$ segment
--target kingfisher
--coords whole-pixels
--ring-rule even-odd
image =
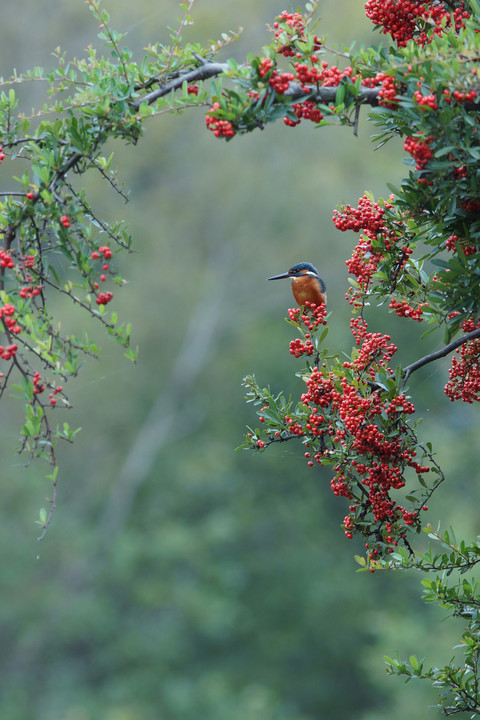
[[[320,277],[317,269],[311,263],[305,262],[301,262],[290,268],[287,272],[271,277],[266,280],[274,280],[288,278],[292,278],[292,290],[295,300],[300,307],[307,302],[326,305],[327,301],[326,286],[325,282]]]

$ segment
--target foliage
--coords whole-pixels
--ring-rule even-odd
[[[445,391],[450,400],[477,401],[480,396],[480,291],[478,287],[480,240],[480,204],[478,162],[480,10],[476,0],[416,3],[399,0],[385,5],[374,0],[366,3],[367,16],[393,40],[390,46],[341,52],[343,68],[320,59],[334,52],[315,32],[312,5],[305,14],[285,11],[273,22],[271,43],[245,63],[214,61],[217,52],[233,38],[228,36],[206,48],[180,43],[184,26],[190,22],[191,0],[178,30],[170,33],[171,46],[150,45],[141,63],[122,45],[124,36],[110,28],[108,14],[93,0],[87,0],[112,59],[102,57],[90,46],[85,59],[68,61],[58,48],[56,70],[46,74],[39,68],[5,82],[0,99],[1,161],[11,163],[11,188],[1,194],[0,312],[5,338],[0,354],[4,367],[0,396],[9,388],[20,394],[25,410],[19,450],[50,462],[53,493],[49,511],[40,511],[43,538],[55,508],[58,467],[55,449],[58,439],[72,441],[76,433],[67,423],[53,425],[54,413],[70,406],[64,385],[79,372],[82,356],[98,356],[98,347],[85,333],[81,338],[63,330],[48,308],[51,294],[63,295],[124,346],[128,358],[135,360],[137,354],[130,346],[130,327],[109,310],[124,280],[110,262],[117,251],[131,251],[131,237],[121,223],[110,224],[98,216],[76,176],[97,172],[125,201],[127,197],[112,168],[113,155],[105,148],[110,139],[137,144],[148,118],[205,105],[206,128],[226,141],[282,118],[289,133],[305,119],[320,127],[336,122],[356,128],[362,105],[372,105],[378,144],[401,135],[411,169],[399,189],[391,187],[392,196],[377,201],[367,192],[356,209],[348,205],[336,210],[333,219],[336,228],[362,233],[347,265],[353,278],[346,298],[352,313],[353,348],[347,359],[323,346],[327,336],[326,307],[311,305],[289,311],[289,322],[301,336],[290,343],[290,353],[307,361],[298,374],[306,387],[297,402],[259,386],[253,377],[246,378],[247,399],[258,405],[261,428],[248,431],[245,446],[262,451],[273,444],[301,439],[308,465],[333,466],[332,491],[349,501],[343,527],[348,539],[357,534],[365,541],[366,557],[357,558],[363,570],[414,568],[423,572],[472,573],[477,561],[477,544],[457,546],[449,534],[429,534],[449,549],[441,555],[415,553],[409,530],[421,531],[421,513],[444,477],[430,444],[418,439],[414,405],[406,384],[417,369],[457,350]],[[465,662],[425,671],[422,661],[388,660],[389,673],[429,679],[445,691],[439,706],[446,714],[466,711],[479,715],[477,592],[473,578],[449,585],[440,577],[424,582],[427,602],[435,601],[468,623],[461,639]],[[397,349],[389,335],[367,330],[368,305],[386,303],[398,316],[444,330],[445,347],[401,367],[391,363]],[[28,117],[19,111],[13,85],[27,81],[46,82],[50,100]]]
[[[407,535],[408,528],[421,529],[421,512],[445,476],[434,459],[431,443],[421,444],[416,435],[413,404],[405,386],[414,371],[456,350],[462,356],[453,360],[445,393],[452,401],[458,399],[471,403],[480,399],[478,262],[480,257],[478,112],[479,8],[476,3],[453,3],[450,8],[438,3],[415,4],[400,2],[389,4],[390,16],[381,3],[369,2],[366,13],[397,42],[386,50],[350,53],[350,65],[341,72],[335,67],[336,108],[319,105],[331,70],[325,62],[318,73],[318,55],[326,48],[299,14],[284,13],[275,26],[274,54],[291,58],[292,73],[280,75],[271,55],[259,63],[259,75],[270,73],[269,86],[256,100],[266,106],[273,90],[286,105],[289,90],[296,94],[298,85],[316,109],[313,121],[325,125],[324,115],[338,114],[343,122],[351,122],[351,111],[368,97],[361,88],[376,86],[379,109],[372,117],[381,144],[395,135],[402,135],[412,168],[407,177],[386,201],[366,193],[356,209],[347,205],[333,212],[336,228],[362,233],[347,266],[354,278],[346,298],[352,309],[351,327],[356,343],[347,361],[322,346],[327,332],[324,305],[289,311],[289,319],[301,336],[289,344],[294,357],[307,357],[306,365],[298,374],[307,387],[297,403],[258,385],[253,377],[246,377],[247,400],[261,406],[258,414],[262,429],[249,430],[245,446],[262,451],[273,444],[301,439],[308,464],[333,465],[332,491],[347,498],[349,511],[342,524],[348,539],[358,532],[365,539],[366,557],[357,560],[366,569],[414,567],[427,573],[433,570],[471,572],[477,563],[477,544],[467,547],[452,545],[450,557],[416,556]],[[437,601],[457,616],[468,620],[460,645],[465,651],[461,666],[453,660],[442,669],[423,670],[423,664],[412,656],[409,667],[400,660],[387,660],[390,673],[428,679],[444,690],[439,706],[446,714],[468,711],[479,715],[478,623],[476,582],[465,579],[450,587],[440,578],[425,581],[427,602]],[[404,368],[390,363],[397,349],[389,336],[367,331],[366,312],[371,303],[388,305],[398,316],[444,328],[445,346],[437,352],[425,355]],[[294,126],[304,117],[300,109],[295,120],[286,112],[285,125]],[[238,129],[232,117],[231,124],[227,139]],[[417,478],[417,488],[407,474],[409,467]],[[461,329],[465,334],[452,342]],[[441,541],[450,543],[447,533]]]
[[[51,296],[59,293],[79,308],[125,348],[125,355],[134,362],[138,353],[130,344],[131,325],[119,320],[116,312],[110,310],[116,293],[126,281],[115,269],[114,256],[121,251],[131,252],[131,237],[122,222],[109,223],[97,215],[88,196],[75,177],[96,171],[124,200],[128,199],[112,168],[113,153],[107,153],[105,145],[112,138],[135,144],[141,135],[145,117],[183,109],[191,104],[189,91],[181,79],[182,95],[173,99],[165,82],[196,57],[198,47],[179,48],[180,31],[189,20],[188,7],[178,33],[172,33],[171,47],[151,46],[141,65],[133,61],[130,49],[120,46],[124,36],[108,27],[109,15],[92,0],[87,3],[100,25],[99,36],[111,53],[112,60],[99,56],[91,45],[84,59],[68,61],[59,48],[55,51],[58,66],[48,74],[40,68],[3,82],[4,90],[0,95],[0,134],[2,145],[0,161],[11,166],[10,183],[17,187],[2,192],[0,208],[3,245],[0,255],[0,313],[5,339],[0,351],[5,370],[1,374],[0,398],[10,385],[24,403],[25,417],[18,451],[46,460],[55,468],[48,477],[54,488],[49,510],[41,509],[39,521],[43,537],[55,509],[58,466],[55,449],[58,440],[72,441],[76,433],[66,422],[55,423],[55,413],[70,406],[66,392],[67,380],[78,373],[84,356],[98,357],[99,349],[85,331],[80,338],[63,328],[48,310]],[[49,101],[28,116],[21,112],[13,85],[29,81],[47,83]],[[161,85],[159,96],[151,97],[151,85]],[[222,43],[209,49],[215,52]]]
[[[478,683],[480,648],[479,597],[478,585],[471,573],[480,560],[480,546],[477,540],[468,545],[463,541],[458,544],[452,531],[445,531],[441,534],[427,526],[425,530],[434,543],[441,546],[442,552],[435,553],[431,547],[426,554],[419,554],[413,559],[403,556],[402,568],[414,567],[426,573],[443,571],[433,579],[426,577],[422,582],[424,589],[423,599],[428,603],[438,603],[450,616],[464,621],[465,625],[458,647],[464,654],[463,662],[459,664],[455,657],[442,668],[432,667],[425,670],[425,662],[414,656],[410,656],[408,664],[399,658],[386,658],[388,674],[406,677],[406,682],[414,678],[429,679],[441,692],[437,708],[449,715],[465,711],[472,713],[471,717],[476,717],[480,712]],[[454,583],[449,579],[453,573]]]

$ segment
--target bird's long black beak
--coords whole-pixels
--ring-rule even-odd
[[[281,274],[267,278],[267,280],[270,280],[283,279],[291,277],[291,276],[288,271],[285,273]]]

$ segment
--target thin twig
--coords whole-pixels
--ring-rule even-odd
[[[360,108],[360,104],[356,103],[355,107],[354,126],[353,132],[355,137],[358,137],[358,128],[359,122]]]
[[[168,74],[174,55],[178,47],[178,42],[180,38],[184,28],[187,22],[188,17],[192,9],[195,0],[190,0],[189,4],[185,11],[184,16],[181,21],[178,29],[175,35],[175,39],[172,45],[166,65],[165,70],[165,74]]]

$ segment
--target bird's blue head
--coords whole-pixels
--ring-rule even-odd
[[[308,276],[319,279],[319,275],[318,271],[311,263],[305,262],[301,262],[293,266],[285,273],[268,278],[268,280],[271,280],[287,278],[294,278],[304,276]]]
[[[314,274],[317,278],[319,275],[318,270],[310,263],[306,262],[302,262],[297,264],[290,268],[288,272],[289,276],[296,277],[307,275],[313,276]]]

